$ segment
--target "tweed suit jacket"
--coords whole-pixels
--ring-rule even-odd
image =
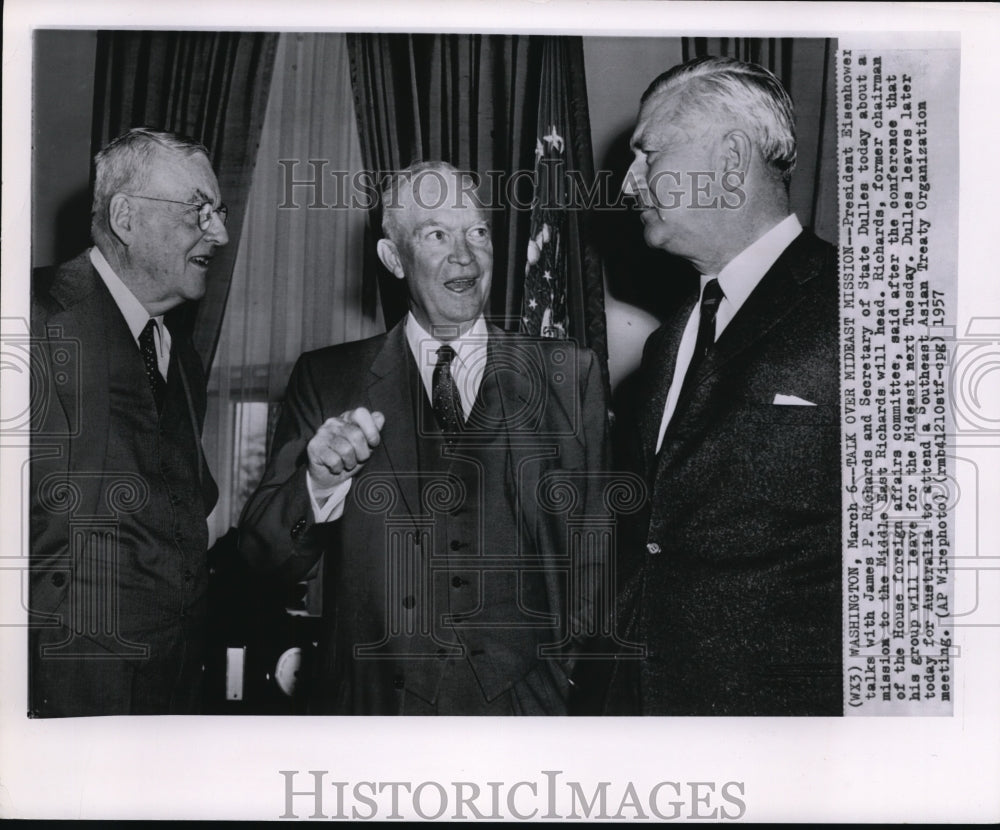
[[[263,481],[244,509],[240,531],[240,551],[257,570],[291,579],[302,578],[322,557],[324,573],[323,639],[309,697],[312,712],[336,714],[399,714],[409,673],[421,670],[406,654],[406,642],[392,636],[391,621],[400,613],[392,588],[402,577],[392,551],[397,543],[405,547],[435,513],[417,474],[417,427],[408,376],[412,360],[402,322],[385,335],[304,354],[293,369]],[[495,698],[534,672],[546,673],[564,698],[572,662],[572,630],[579,631],[594,599],[589,594],[568,605],[569,585],[594,585],[601,563],[586,557],[572,559],[567,551],[567,514],[538,505],[539,488],[563,475],[576,494],[576,508],[583,513],[600,509],[599,485],[587,477],[605,468],[606,408],[602,381],[593,354],[568,342],[521,337],[489,325],[487,365],[479,395],[487,389],[499,398],[504,421],[495,427],[506,434],[507,452],[484,462],[483,476],[504,482],[506,503],[513,505],[525,551],[531,549],[544,575],[545,595],[531,611],[550,616],[551,659],[540,659],[533,648],[526,654],[514,632],[507,641],[501,632],[458,629],[486,699]],[[379,443],[361,472],[354,477],[340,520],[315,523],[306,484],[305,446],[325,419],[362,406],[386,415]],[[506,521],[507,510],[485,505],[482,534],[489,557],[519,555],[519,551],[495,551],[490,548],[491,522]],[[417,569],[428,569],[427,550],[419,549]],[[384,645],[383,659],[370,659],[373,643]]]
[[[626,616],[620,628],[648,646],[648,658],[619,669],[612,684],[611,711],[674,715],[842,714],[841,641],[841,484],[838,280],[836,249],[804,230],[784,251],[726,327],[678,403],[658,454],[655,444],[681,336],[696,295],[647,340],[641,371],[650,398],[639,414],[634,453],[638,469],[650,484],[648,523],[642,523],[632,553],[637,564],[620,599]],[[783,405],[777,395],[802,402]]]

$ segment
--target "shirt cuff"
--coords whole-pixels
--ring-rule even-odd
[[[307,470],[306,472],[307,488],[309,494],[315,522],[322,523],[336,521],[342,516],[348,493],[353,479],[349,478],[330,488],[321,488],[314,486]]]

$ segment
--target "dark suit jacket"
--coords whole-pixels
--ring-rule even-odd
[[[406,669],[390,642],[385,660],[355,660],[354,646],[376,643],[387,636],[387,587],[397,576],[387,564],[387,525],[406,535],[416,533],[419,518],[433,513],[433,507],[421,503],[418,478],[417,439],[408,375],[412,361],[402,323],[383,336],[303,354],[293,371],[263,482],[247,504],[241,523],[241,550],[253,566],[294,579],[306,574],[325,554],[324,627],[318,681],[313,691],[314,711],[344,714],[398,714]],[[521,527],[544,564],[545,608],[535,610],[559,615],[546,640],[556,643],[584,624],[581,619],[567,626],[567,587],[570,568],[578,585],[594,585],[600,563],[582,555],[571,561],[566,543],[567,511],[543,509],[537,502],[539,484],[562,475],[577,492],[579,513],[600,510],[600,482],[587,476],[604,469],[606,406],[601,378],[591,351],[578,349],[570,343],[509,335],[490,325],[487,368],[482,385],[496,384],[509,445],[505,458],[492,463],[485,473],[503,478],[510,503],[519,506]],[[353,482],[341,520],[315,524],[306,485],[305,446],[325,419],[360,406],[386,414],[380,443]],[[536,654],[480,647],[482,634],[473,629],[460,635],[488,697],[511,687],[540,663]],[[559,673],[564,688],[572,645],[565,641],[541,670]],[[486,537],[499,512],[486,505]],[[590,588],[580,615],[590,614]]]
[[[32,337],[31,550],[31,707],[37,715],[86,715],[128,713],[142,707],[143,688],[169,687],[174,678],[156,676],[160,650],[182,645],[181,628],[153,618],[151,597],[167,598],[181,592],[182,566],[171,550],[133,549],[119,549],[114,574],[103,573],[109,562],[95,551],[105,542],[81,541],[80,533],[105,533],[117,539],[115,508],[130,514],[141,530],[149,507],[166,498],[159,479],[139,481],[107,461],[111,454],[120,459],[134,445],[110,430],[110,389],[129,367],[143,381],[139,351],[115,302],[85,253],[58,267],[41,269],[33,276],[31,318]],[[206,406],[204,372],[189,340],[175,334],[171,350],[171,382],[184,389],[187,402],[178,408],[192,423],[190,432],[199,437]],[[176,512],[185,537],[206,540],[205,519],[216,501],[217,489],[194,438],[189,456],[200,460],[201,501],[190,513],[179,505]],[[149,660],[138,659],[136,648],[114,638],[141,638],[146,647],[151,629],[158,639]],[[200,566],[189,578],[197,587],[207,584],[204,548],[189,553]],[[115,607],[117,634],[108,639],[103,620],[95,631],[93,613],[106,614]],[[138,683],[134,672],[141,662],[149,670]],[[40,648],[54,649],[58,657],[40,657]],[[68,657],[79,650],[98,657]],[[138,636],[132,624],[149,629]],[[152,562],[164,563],[154,573]],[[148,502],[140,493],[149,488]]]
[[[679,401],[657,457],[655,443],[680,339],[695,296],[647,340],[641,371],[651,399],[639,414],[636,452],[640,470],[651,486],[648,524],[632,550],[638,560],[620,604],[629,614],[623,629],[648,645],[648,660],[620,669],[614,681],[612,710],[660,714],[725,714],[740,715],[841,714],[841,502],[838,260],[834,248],[805,230],[782,254],[725,329],[699,369],[695,384]],[[778,394],[799,397],[815,406],[774,404]]]

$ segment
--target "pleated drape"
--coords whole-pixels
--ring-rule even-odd
[[[220,504],[214,519],[219,534],[235,523],[243,504],[262,474],[268,439],[294,362],[303,351],[369,337],[384,330],[377,295],[366,294],[363,279],[365,211],[351,202],[362,195],[352,185],[363,166],[353,107],[345,35],[332,33],[280,34],[271,89],[242,235],[230,244],[237,252],[231,288],[215,361],[209,377],[209,403],[204,444],[220,487]]]
[[[170,324],[189,327],[195,346],[207,367],[212,361],[223,317],[247,199],[273,67],[277,35],[265,33],[137,31],[103,31],[98,34],[92,149],[94,153],[115,137],[138,125],[178,132],[201,141],[208,147],[224,198],[229,208],[229,233],[232,243],[219,251],[213,263],[205,296],[197,305],[177,309]]]

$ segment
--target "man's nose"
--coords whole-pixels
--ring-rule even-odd
[[[621,190],[623,195],[628,197],[639,198],[639,188],[644,186],[644,175],[641,164],[639,159],[634,159],[630,165],[623,180]]]
[[[209,226],[205,233],[205,239],[220,247],[225,246],[229,240],[227,229],[219,213],[213,211]]]
[[[455,263],[464,265],[473,262],[473,256],[472,251],[464,235],[457,238],[452,247],[449,259]]]

